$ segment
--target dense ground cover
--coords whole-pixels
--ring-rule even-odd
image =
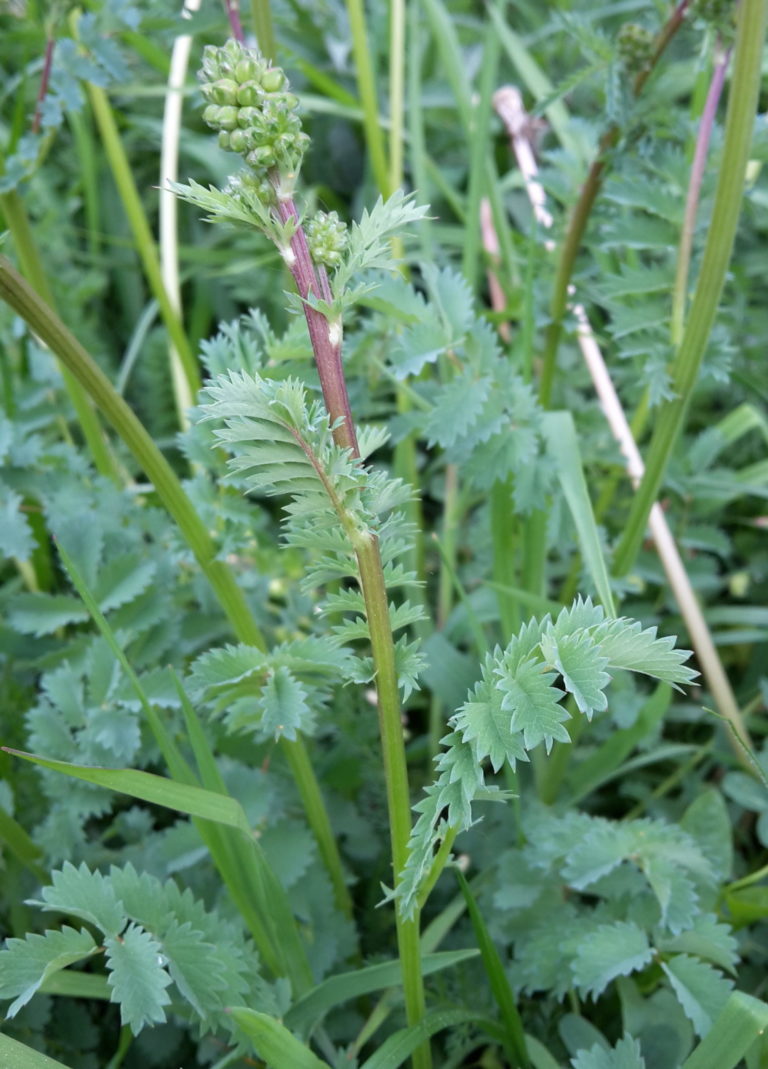
[[[765,240],[768,223],[763,68],[767,0],[644,5],[411,3],[258,3],[244,11],[114,1],[71,10],[9,5],[0,12],[0,211],[6,232],[0,262],[0,867],[1,1064],[23,1069],[273,1065],[277,1069],[492,1066],[589,1069],[756,1069],[765,1064],[768,770],[764,739],[768,616]]]

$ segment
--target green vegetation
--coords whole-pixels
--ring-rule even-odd
[[[768,919],[767,568],[763,512],[768,490],[763,246],[768,226],[761,86],[768,0],[665,5],[490,4],[437,0],[382,6],[254,2],[247,12],[105,0],[83,10],[9,5],[0,14],[0,212],[6,233],[0,267],[0,929],[1,1064],[26,1069],[482,1067],[500,1069],[760,1069],[768,1054],[763,927]]]

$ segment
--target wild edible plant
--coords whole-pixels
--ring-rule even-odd
[[[211,910],[189,891],[137,871],[130,860],[101,873],[97,857],[60,866],[34,902],[80,923],[9,941],[1,955],[0,990],[16,1015],[53,974],[78,977],[71,964],[104,960],[91,994],[118,1003],[127,1037],[174,1014],[225,1046],[218,1064],[253,1055],[276,1067],[338,1065],[346,1055],[321,1023],[330,1008],[374,990],[402,987],[407,1024],[383,1041],[364,1065],[431,1064],[430,1036],[444,1027],[485,1029],[514,1065],[548,1064],[539,1043],[524,1035],[512,993],[467,880],[459,880],[500,1021],[425,991],[424,976],[464,961],[462,952],[432,955],[420,918],[462,831],[480,852],[478,802],[514,800],[488,821],[504,851],[492,876],[493,928],[516,945],[516,990],[598,997],[612,981],[633,976],[683,1007],[698,1035],[706,1032],[728,996],[735,946],[713,911],[723,837],[709,833],[723,815],[711,795],[689,809],[681,827],[658,820],[624,820],[515,802],[519,768],[531,762],[544,783],[548,756],[608,705],[606,690],[614,674],[640,673],[660,683],[642,713],[657,724],[672,686],[689,684],[695,675],[671,639],[616,614],[606,575],[593,576],[603,605],[579,596],[571,606],[523,623],[502,593],[500,641],[472,668],[469,692],[436,735],[435,776],[414,807],[401,705],[418,688],[429,631],[418,572],[409,564],[416,532],[404,515],[414,491],[368,459],[388,441],[376,421],[357,423],[344,372],[345,322],[356,359],[365,359],[367,323],[387,342],[384,379],[413,389],[412,425],[458,469],[475,495],[491,493],[529,514],[554,487],[558,442],[572,429],[566,417],[542,411],[526,378],[515,372],[463,280],[451,270],[421,265],[418,286],[399,270],[390,243],[427,214],[400,191],[378,202],[347,230],[335,213],[303,213],[295,200],[307,138],[284,72],[235,41],[204,53],[202,77],[206,121],[246,166],[222,189],[178,185],[177,192],[216,220],[259,232],[273,242],[296,287],[290,306],[303,319],[314,365],[288,375],[276,355],[282,342],[258,314],[221,332],[202,354],[210,375],[184,443],[188,458],[206,471],[185,491],[73,340],[6,269],[4,291],[63,360],[79,371],[152,479],[159,500],[175,519],[239,641],[187,639],[181,668],[160,681],[136,672],[130,661],[142,655],[130,613],[116,613],[150,591],[153,578],[171,572],[179,545],[158,546],[151,570],[134,560],[128,580],[100,568],[112,531],[90,544],[76,524],[59,519],[61,561],[81,599],[53,604],[44,594],[15,602],[18,630],[80,624],[89,613],[99,632],[82,653],[49,670],[29,723],[47,785],[63,773],[77,779],[84,816],[96,785],[187,813],[228,894]],[[397,961],[362,966],[356,959],[350,892],[305,742],[341,721],[347,730],[374,707],[377,713],[391,856],[383,909],[397,928]],[[237,787],[214,757],[202,718],[226,751],[243,738],[254,751],[281,741],[316,842],[286,831],[294,870],[317,851],[312,884],[323,910],[255,837]],[[298,592],[269,644],[200,517],[216,521],[231,564],[246,561],[270,529],[254,498],[281,498],[283,553],[291,557]],[[612,1050],[579,1055],[578,1069],[643,1065],[638,1044],[628,1036]],[[142,769],[94,768],[139,745],[139,724],[150,735],[153,759]],[[121,740],[98,717],[107,702],[127,709]],[[335,950],[324,956],[322,924],[339,934]],[[364,692],[345,721],[344,705],[353,686]],[[417,380],[433,364],[439,372],[427,390]],[[270,781],[268,771],[251,769],[251,780]],[[347,959],[350,971],[321,980]],[[162,759],[170,779],[149,770]]]

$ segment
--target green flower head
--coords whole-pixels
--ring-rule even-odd
[[[257,50],[248,48],[236,41],[230,40],[222,47],[207,46],[204,50],[202,68],[198,75],[207,105],[203,113],[204,122],[219,132],[220,147],[240,154],[256,174],[263,176],[272,170],[294,175],[298,170],[309,139],[302,129],[298,111],[298,98],[288,91],[288,82],[282,70],[271,66]]]

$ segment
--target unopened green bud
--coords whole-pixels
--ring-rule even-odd
[[[218,125],[219,106],[211,104],[204,109],[202,118],[205,123],[212,126]]]
[[[315,262],[333,268],[337,267],[341,261],[347,242],[347,230],[346,225],[339,217],[337,212],[333,211],[329,213],[319,212],[305,224],[307,240],[312,257]]]
[[[246,129],[252,126],[258,121],[260,113],[258,108],[252,107],[240,107],[238,113],[238,124],[241,128]]]
[[[261,83],[265,91],[270,93],[279,91],[286,82],[285,76],[282,70],[278,68],[270,68],[264,72],[261,78]]]
[[[248,148],[248,138],[246,132],[240,129],[234,129],[229,136],[229,146],[233,152],[242,153]]]
[[[220,130],[218,137],[218,141],[219,147],[225,150],[230,150],[230,134],[224,130]]]
[[[236,64],[234,72],[235,80],[241,84],[251,81],[258,81],[260,73],[260,68],[258,63],[252,58],[243,58]]]
[[[237,101],[239,105],[252,107],[259,105],[261,94],[259,87],[255,81],[250,81],[244,84],[241,84],[237,91]]]
[[[234,106],[223,106],[219,108],[217,124],[221,130],[235,130],[238,120],[238,109]]]
[[[246,158],[247,162],[255,169],[268,168],[275,165],[276,159],[273,151],[270,146],[264,145],[253,149]]]
[[[211,98],[216,103],[222,105],[235,105],[237,102],[237,84],[233,81],[229,79],[221,79],[211,85],[210,92]]]

